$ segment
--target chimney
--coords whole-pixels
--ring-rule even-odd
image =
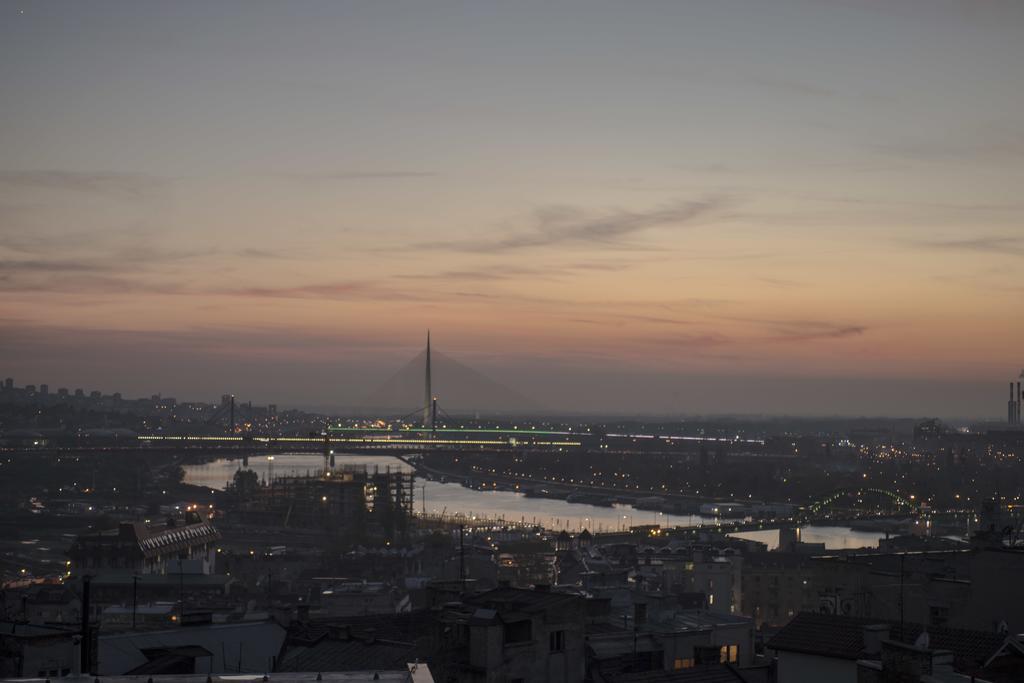
[[[880,657],[882,641],[889,639],[890,627],[885,624],[876,624],[872,625],[865,625],[863,628],[863,633],[864,653],[871,656],[873,658]]]

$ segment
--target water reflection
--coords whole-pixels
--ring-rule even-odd
[[[630,505],[600,506],[554,499],[527,497],[521,493],[497,490],[481,491],[468,488],[456,483],[445,483],[420,479],[416,486],[416,510],[434,513],[455,514],[538,524],[550,529],[613,531],[644,524],[667,526],[718,525],[720,519],[695,515],[672,515],[654,511],[639,510]],[[255,471],[262,481],[268,477],[272,468],[274,477],[313,474],[323,468],[323,457],[315,454],[297,453],[293,454],[275,454],[273,462],[265,456],[250,456],[248,469]],[[870,547],[877,546],[880,534],[852,531],[848,528],[808,526],[802,529],[802,540],[813,543],[824,542],[828,549]],[[217,460],[209,463],[185,466],[185,483],[222,490],[242,465],[242,458]],[[337,466],[363,466],[406,471],[410,469],[405,463],[391,456],[351,455],[337,454]],[[734,535],[767,543],[771,549],[778,545],[778,530],[740,532]]]

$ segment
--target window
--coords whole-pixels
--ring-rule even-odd
[[[933,626],[944,626],[948,622],[949,616],[949,608],[942,606],[929,606],[929,624]]]
[[[720,663],[736,663],[738,660],[738,645],[723,645],[720,649]]]
[[[552,652],[563,652],[565,648],[565,630],[560,630],[558,631],[554,631],[549,634],[549,650]]]
[[[674,661],[674,669],[676,670],[692,668],[694,665],[694,658],[676,658]]]
[[[505,643],[518,643],[531,641],[532,635],[531,620],[521,620],[523,621],[513,622],[505,625]]]

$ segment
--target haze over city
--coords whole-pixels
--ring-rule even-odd
[[[1024,0],[412,0],[176,0],[10,0],[0,3],[0,683],[1019,683],[1024,680],[1024,76]]]
[[[811,414],[1004,417],[1005,385],[1024,364],[1021,269],[1024,250],[1020,180],[1024,172],[1024,6],[1017,2],[851,2],[579,3],[229,3],[44,2],[11,0],[0,7],[0,355],[20,380],[208,400],[230,391],[263,402],[336,410],[353,408],[421,350],[428,327],[438,349],[553,412]]]

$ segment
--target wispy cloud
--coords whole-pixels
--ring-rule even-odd
[[[940,250],[955,251],[965,251],[1015,255],[1019,256],[1024,255],[1024,238],[1015,236],[988,235],[975,237],[957,239],[921,240],[913,242],[914,246]]]
[[[790,95],[799,95],[811,97],[831,97],[837,95],[837,91],[828,87],[813,83],[784,77],[780,77],[762,74],[752,74],[743,77],[743,80],[752,85],[783,92]]]
[[[734,342],[730,337],[715,332],[687,334],[641,338],[640,342],[675,347],[681,349],[701,349],[724,346]]]
[[[418,274],[400,274],[396,277],[403,279],[442,281],[450,280],[473,281],[496,281],[516,279],[524,277],[551,280],[564,275],[566,271],[554,268],[534,267],[524,267],[504,265],[495,265],[487,268],[464,270],[447,270],[434,273]]]
[[[14,273],[55,273],[78,272],[99,272],[112,270],[109,264],[70,260],[0,260],[0,270],[7,275]]]
[[[398,274],[397,278],[404,279],[442,281],[449,280],[480,281],[497,281],[516,280],[524,278],[548,280],[557,280],[584,272],[615,272],[625,270],[634,264],[625,262],[611,263],[593,262],[546,266],[522,266],[499,264],[484,268],[460,270],[447,270],[434,273],[416,274]]]
[[[859,325],[837,325],[829,323],[820,323],[803,329],[784,329],[768,340],[773,341],[780,341],[787,342],[838,339],[862,335],[869,329],[865,326]]]
[[[696,201],[681,201],[647,211],[634,211],[618,210],[599,217],[585,217],[577,210],[564,207],[547,207],[536,212],[536,225],[533,230],[496,238],[430,242],[414,245],[418,249],[448,250],[475,253],[486,253],[554,246],[569,243],[580,243],[597,246],[629,247],[623,239],[650,228],[691,224],[728,205],[727,199],[715,197]]]
[[[757,280],[773,286],[785,288],[797,288],[806,286],[805,283],[782,278],[768,277],[758,277]]]
[[[273,251],[264,249],[252,248],[245,248],[238,251],[237,255],[247,258],[275,260],[278,259],[288,259],[292,258],[288,253],[281,251]]]
[[[345,281],[280,287],[247,287],[203,290],[203,294],[252,298],[309,299],[352,300],[384,300],[413,301],[425,299],[427,296],[390,288],[378,282],[366,281]]]
[[[49,271],[47,277],[43,279],[34,278],[26,279],[13,278],[0,281],[0,291],[25,294],[44,293],[67,293],[79,295],[127,295],[143,293],[150,294],[185,294],[189,293],[181,283],[151,282],[136,278],[94,274],[83,272],[70,272],[55,275],[55,271]]]
[[[1011,126],[1001,126],[995,125],[963,131],[956,131],[942,138],[931,138],[883,143],[873,146],[876,150],[886,154],[916,161],[931,162],[1011,162],[1016,163],[1024,159],[1024,132],[1016,123]]]
[[[168,179],[142,173],[133,173],[98,171],[37,170],[0,170],[0,184],[12,187],[32,188],[135,197],[156,189],[166,184]]]
[[[323,181],[377,180],[397,180],[435,177],[438,173],[431,171],[397,169],[391,170],[385,169],[377,170],[370,169],[366,170],[353,170],[317,173],[284,173],[285,177],[298,181],[310,181],[314,182]]]
[[[748,324],[765,330],[764,334],[757,337],[765,341],[806,341],[818,339],[834,339],[862,335],[869,329],[865,325],[846,323],[838,323],[828,320],[806,319],[783,319],[761,318],[725,315],[716,315],[711,317],[718,320]]]

